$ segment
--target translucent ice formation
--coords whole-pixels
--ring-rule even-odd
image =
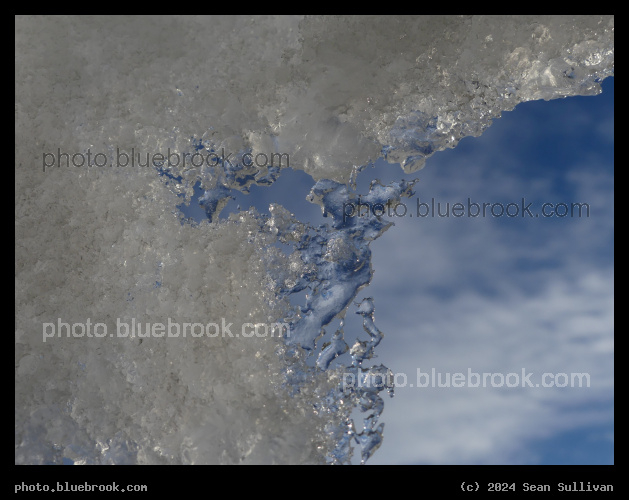
[[[370,193],[354,193],[350,184],[362,166],[381,156],[413,173],[432,153],[455,146],[462,137],[480,135],[500,113],[523,101],[599,93],[601,80],[613,73],[613,16],[248,17],[16,17],[16,205],[15,463],[227,463],[348,463],[357,442],[366,461],[382,441],[382,390],[391,391],[390,372],[380,365],[366,366],[383,335],[373,323],[373,301],[358,302],[366,334],[352,346],[347,344],[343,324],[323,339],[326,327],[343,316],[371,277],[369,243],[388,227],[377,214],[364,218],[352,211],[364,202],[371,208],[408,196],[413,183],[373,184]],[[320,204],[331,223],[315,228],[298,221],[279,205],[272,205],[268,216],[245,210],[225,221],[214,217],[233,193],[274,182],[285,166],[306,171],[315,181],[309,201]],[[153,325],[234,325],[234,333],[243,325],[284,323],[290,326],[288,335],[139,336]],[[176,206],[191,199],[195,185],[202,187],[207,222],[187,225]],[[161,153],[161,160],[150,166],[86,166],[86,155],[112,162]],[[168,166],[163,159],[193,153],[215,154],[213,164]],[[250,166],[244,157],[277,157],[279,164]],[[289,300],[307,289],[309,296],[296,310]],[[361,429],[350,416],[355,407],[364,415]],[[291,245],[290,253],[278,249],[278,243]]]

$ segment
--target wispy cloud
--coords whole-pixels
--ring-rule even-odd
[[[542,106],[514,121],[461,150],[462,157],[449,152],[436,156],[418,176],[422,179],[417,185],[421,200],[434,197],[443,201],[466,201],[468,195],[481,201],[517,200],[524,195],[537,202],[584,201],[590,204],[590,218],[538,219],[395,218],[396,226],[372,244],[375,278],[367,292],[376,298],[377,325],[385,334],[378,361],[407,376],[407,386],[396,389],[396,397],[386,403],[382,419],[386,424],[384,443],[371,463],[536,463],[543,460],[537,443],[569,431],[599,425],[613,425],[613,320],[614,298],[613,263],[613,155],[609,149],[610,120],[592,123],[591,110],[571,105],[562,118],[552,107],[545,116]],[[418,367],[423,372],[460,372],[531,373],[534,383],[545,373],[589,373],[591,387],[452,388],[412,387]],[[559,124],[566,124],[567,132],[574,135],[563,144],[575,149],[561,165],[543,165],[557,162],[557,151],[534,151],[534,156],[512,154],[540,146],[535,136],[557,136]],[[521,124],[526,133],[508,137]],[[591,144],[583,144],[579,138],[587,132]]]

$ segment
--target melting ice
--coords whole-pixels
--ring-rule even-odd
[[[369,244],[390,226],[381,216],[350,216],[360,203],[374,207],[411,196],[414,181],[374,182],[366,193],[352,188],[361,168],[380,157],[410,173],[420,169],[431,155],[456,145],[463,137],[480,135],[501,113],[526,100],[598,94],[601,80],[613,74],[614,16],[374,16],[144,17],[17,16],[16,21],[16,199],[15,463],[135,464],[350,463],[356,446],[364,463],[387,436],[381,418],[385,393],[393,394],[390,368],[370,363],[380,343],[388,340],[374,323],[375,301],[362,293],[372,277]],[[256,338],[57,337],[42,341],[42,324],[100,322],[112,333],[121,323],[218,322],[223,318],[234,324],[284,321],[291,326],[289,336]],[[307,201],[320,206],[327,222],[318,226],[301,221],[276,202],[265,211],[239,210],[223,220],[219,216],[233,196],[275,183],[286,166],[309,173],[314,182]],[[101,154],[110,161],[131,150],[161,154],[228,153],[230,160],[184,169],[125,167],[58,166],[46,169],[38,162],[44,153]],[[252,167],[242,161],[245,154],[287,154],[291,165]],[[177,207],[199,201],[207,220],[190,225]],[[357,314],[363,321],[363,332],[347,332],[347,314]]]

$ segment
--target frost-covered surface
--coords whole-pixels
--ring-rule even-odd
[[[502,112],[525,100],[596,94],[601,80],[613,73],[613,16],[560,17],[184,17],[16,17],[16,352],[16,463],[61,463],[64,457],[79,463],[319,463],[348,461],[353,436],[362,444],[364,459],[377,448],[383,428],[376,423],[383,403],[377,391],[343,392],[341,372],[388,378],[386,367],[362,367],[383,335],[373,324],[373,303],[364,300],[359,307],[367,336],[352,347],[345,342],[342,325],[327,345],[314,345],[323,327],[343,313],[370,278],[369,242],[387,228],[376,218],[342,220],[344,204],[357,197],[346,185],[359,168],[382,154],[409,172],[419,169],[430,154],[455,145],[464,136],[480,134]],[[195,181],[207,190],[202,200],[208,215],[218,212],[231,190],[272,183],[282,171],[247,167],[241,161],[171,173],[158,168],[54,168],[42,171],[42,154],[58,151],[114,155],[116,149],[148,153],[219,151],[288,154],[291,168],[303,169],[317,180],[309,201],[321,204],[332,221],[327,227],[309,228],[275,205],[266,217],[247,210],[227,220],[188,225],[176,208],[183,194],[189,201]],[[116,322],[194,322],[270,323],[287,319],[294,327],[295,337],[209,338],[55,338],[42,342],[42,325],[59,320],[68,323],[100,322],[116,333]],[[362,199],[373,203],[407,196],[413,183],[376,184]],[[288,296],[308,287],[311,297],[297,312],[290,306]],[[356,404],[367,414],[363,427],[355,430],[347,418]],[[290,256],[273,245],[278,241],[293,246]],[[345,367],[333,368],[342,354],[350,354]],[[313,348],[319,352],[309,365],[303,359]]]

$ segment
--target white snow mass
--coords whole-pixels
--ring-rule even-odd
[[[601,81],[614,73],[614,16],[236,16],[112,17],[90,16],[16,16],[15,343],[15,463],[24,464],[340,464],[368,460],[386,436],[380,415],[393,387],[390,368],[369,362],[386,336],[373,322],[377,301],[356,297],[372,278],[370,243],[391,226],[375,209],[411,196],[416,181],[372,182],[369,192],[356,193],[354,181],[364,167],[383,157],[402,175],[418,171],[435,152],[454,147],[463,137],[481,135],[494,119],[524,101],[599,94]],[[329,223],[316,227],[300,220],[279,204],[271,204],[268,215],[243,209],[223,219],[217,216],[233,195],[274,183],[286,167],[307,172],[314,181],[305,203],[318,204]],[[208,218],[200,223],[189,220],[177,206],[199,202]],[[362,317],[363,332],[346,332],[343,319],[348,312]],[[360,202],[373,209],[371,217],[347,216]]]

